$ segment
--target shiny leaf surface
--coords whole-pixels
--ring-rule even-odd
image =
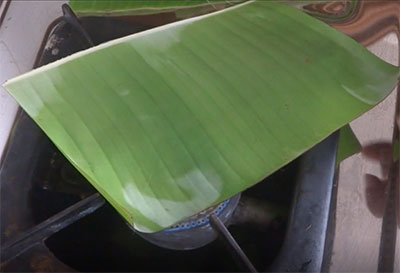
[[[399,68],[386,63],[367,51],[353,40],[315,19],[287,5],[262,1],[246,3],[208,15],[178,22],[113,41],[76,54],[8,81],[5,86],[25,110],[38,124],[70,161],[129,222],[141,231],[155,232],[250,187],[295,158],[332,133],[375,105],[391,92],[399,75]]]
[[[145,1],[129,0],[70,0],[69,3],[71,7],[78,15],[83,16],[97,15],[104,16],[136,15],[147,14],[152,14],[173,11],[185,12],[190,11],[192,14],[194,9],[201,11],[208,7],[215,8],[221,4],[231,5],[245,1],[243,0],[231,0],[229,1],[219,0],[157,0],[159,1],[149,0]],[[205,11],[210,11],[213,9],[205,9]]]

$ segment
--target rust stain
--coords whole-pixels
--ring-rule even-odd
[[[12,223],[8,226],[4,232],[5,237],[9,238],[12,235],[16,233],[19,229],[16,223],[14,222]]]
[[[30,267],[36,272],[54,272],[52,259],[48,256],[43,254],[38,254],[33,256],[30,262]]]

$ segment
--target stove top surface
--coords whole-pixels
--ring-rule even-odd
[[[178,271],[216,272],[241,271],[237,257],[231,254],[221,240],[214,241],[201,248],[185,251],[176,251],[158,247],[134,233],[118,214],[70,164],[30,118],[20,109],[0,168],[1,192],[1,269],[5,271]],[[240,246],[257,269],[308,271],[320,271],[324,256],[329,257],[329,245],[324,244],[327,237],[331,236],[332,212],[331,198],[335,193],[333,188],[337,135],[336,133],[311,151],[243,193],[243,197],[263,203],[272,202],[282,207],[292,208],[290,216],[280,221],[278,226],[269,221],[266,225],[254,220],[233,222],[229,230]],[[50,25],[38,56],[36,66],[40,66],[97,44],[177,20],[170,13],[158,17],[150,16],[141,18],[133,17],[105,18],[93,17],[81,18],[78,26],[67,15]],[[318,206],[319,212],[309,216],[309,210]],[[304,247],[312,247],[308,254],[305,258]],[[315,172],[316,168],[322,168],[323,172]]]

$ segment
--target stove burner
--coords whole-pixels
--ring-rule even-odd
[[[193,228],[202,226],[208,224],[210,220],[210,214],[213,213],[219,216],[224,209],[230,201],[230,199],[228,199],[218,205],[205,210],[191,217],[190,217],[183,221],[175,225],[170,228],[165,229],[165,232],[172,232],[190,229]]]
[[[247,253],[257,268],[267,269],[271,272],[290,271],[327,271],[330,259],[334,229],[334,213],[336,193],[334,184],[337,140],[338,132],[332,135],[294,162],[244,192],[242,198],[236,196],[160,232],[151,234],[135,232],[141,236],[132,236],[132,230],[107,202],[97,193],[89,196],[95,190],[87,189],[81,191],[81,187],[86,181],[74,175],[74,169],[64,168],[60,165],[53,166],[51,154],[58,151],[24,112],[20,110],[4,158],[0,163],[1,197],[1,227],[0,272],[24,271],[69,272],[76,270],[87,272],[125,272],[129,271],[180,272],[236,272],[239,268],[246,272],[254,272],[255,268],[248,258]],[[35,66],[46,64],[81,50],[92,44],[86,34],[90,34],[96,44],[144,30],[160,24],[159,18],[156,24],[142,25],[126,19],[99,17],[80,18],[83,28],[74,21],[79,21],[74,15],[65,14],[61,21],[55,21],[49,28]],[[273,201],[285,207],[291,204],[292,196],[295,196],[287,228],[276,230],[269,228],[269,224],[275,217],[276,211],[271,211],[264,201]],[[38,190],[42,192],[47,192],[51,198],[32,199],[37,206],[30,206],[30,196]],[[44,46],[52,34],[57,34],[60,42],[48,49]],[[65,206],[65,193],[84,200]],[[44,214],[39,213],[40,217],[35,216],[38,206],[44,208]],[[184,250],[198,248],[192,251],[171,251],[164,248]],[[218,236],[222,240],[209,244]],[[64,13],[72,12],[69,8],[64,8]],[[52,49],[56,49],[60,52],[55,56]],[[304,232],[304,227],[310,227],[310,231]],[[312,241],[312,247],[303,248]],[[227,225],[231,225],[230,231],[226,230]],[[287,236],[283,242],[284,230]],[[62,199],[57,194],[64,194]]]
[[[213,214],[217,216],[224,224],[227,224],[239,202],[240,194],[239,194],[215,206],[209,208],[180,222],[175,225],[161,231],[154,233],[145,233],[135,230],[136,233],[153,244],[164,248],[176,250],[189,250],[199,248],[215,240],[218,234],[211,225],[210,220],[210,216]]]

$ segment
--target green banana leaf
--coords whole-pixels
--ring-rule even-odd
[[[224,0],[156,0],[158,1],[150,0],[145,1],[129,0],[70,0],[69,4],[76,14],[80,16],[111,16],[134,15],[139,15],[152,14],[164,12],[176,11],[178,15],[184,13],[196,14],[193,11],[208,12],[214,10],[219,6],[233,5],[245,1],[243,0],[232,0],[228,1]]]
[[[399,68],[386,63],[370,53],[355,41],[331,28],[327,25],[285,4],[260,1],[247,2],[225,10],[167,25],[112,41],[78,53],[8,81],[4,86],[71,162],[118,211],[135,228],[144,232],[158,231],[248,188],[297,157],[333,132],[371,108],[390,93],[399,75]]]
[[[70,6],[80,15],[114,16],[119,15],[155,14],[175,10],[177,18],[187,18],[215,11],[215,4],[226,3],[231,5],[243,2],[243,0],[236,0],[231,2],[218,0],[206,1],[208,0],[183,0],[177,1],[169,0],[151,1],[123,0],[70,0]],[[340,131],[339,138],[340,136],[337,158],[337,164],[348,157],[360,151],[361,149],[361,145],[349,125],[345,125]],[[286,2],[293,5],[300,1],[290,0]],[[304,5],[304,1],[300,2]]]
[[[337,156],[336,161],[338,165],[340,162],[354,154],[355,154],[361,151],[361,145],[356,136],[349,125],[347,125],[340,129]]]

